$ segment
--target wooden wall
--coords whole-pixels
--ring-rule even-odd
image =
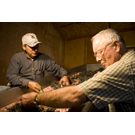
[[[84,38],[72,40],[65,41],[65,56],[64,65],[66,69],[70,69],[78,66],[90,63],[96,63],[95,56],[94,58],[93,53],[91,41],[91,37],[87,37],[89,38]],[[134,45],[135,47],[135,30],[129,30],[131,31],[120,32],[118,31],[125,41],[127,46],[129,46]]]
[[[23,51],[21,47],[22,44],[21,39],[23,35],[29,32],[32,32],[36,34],[38,38],[43,44],[40,48],[39,51],[47,54],[59,64],[65,68],[66,70],[82,65],[90,63],[96,63],[93,53],[91,42],[91,37],[86,37],[72,40],[68,40],[64,41],[63,39],[57,31],[52,23],[48,22],[0,22],[0,85],[6,85],[8,81],[7,82],[6,75],[6,71],[9,64],[11,58],[15,53]],[[127,31],[118,31],[122,36],[126,42],[127,46],[135,45],[135,30],[129,30]]]
[[[70,40],[66,41],[65,44],[65,56],[64,65],[67,70],[75,67],[89,63],[94,63],[96,62],[94,58],[92,49],[91,45],[92,47],[91,43],[90,38],[80,38],[82,39]]]

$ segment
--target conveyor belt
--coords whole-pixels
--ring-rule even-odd
[[[1,108],[14,102],[19,99],[19,96],[20,98],[22,94],[26,93],[31,91],[31,90],[27,88],[14,87],[9,89],[8,89],[4,91],[0,92],[0,108]],[[92,70],[90,71],[96,70],[103,67],[102,66],[101,64],[84,64],[86,65],[79,66],[75,68],[68,70],[69,75],[70,75],[74,73],[85,71]],[[45,77],[40,79],[35,82],[37,82],[44,88],[51,85],[54,81],[58,81],[58,78],[51,75],[47,75],[49,76],[45,76]],[[86,111],[90,111],[91,105],[90,101],[89,103],[88,101],[85,105],[78,107],[78,110],[77,109],[76,107],[76,111]],[[75,109],[70,109],[73,110],[75,111]]]

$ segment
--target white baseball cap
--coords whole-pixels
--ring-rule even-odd
[[[22,38],[22,43],[23,45],[27,45],[31,47],[33,47],[37,45],[37,44],[41,44],[43,43],[39,42],[35,34],[33,33],[29,33],[25,34]]]

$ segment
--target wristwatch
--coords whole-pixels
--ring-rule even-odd
[[[35,96],[34,100],[34,104],[37,105],[38,105],[38,102],[37,97],[39,93]]]

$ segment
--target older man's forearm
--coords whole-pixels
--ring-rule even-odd
[[[43,93],[38,95],[37,97],[38,101],[39,104],[48,106],[56,108],[69,108],[81,105],[82,104],[85,102],[86,102],[86,97],[81,89],[77,86],[67,86],[69,87],[64,87],[59,89],[48,92]]]

